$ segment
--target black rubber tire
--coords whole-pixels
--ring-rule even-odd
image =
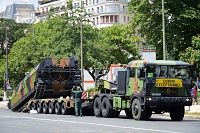
[[[116,109],[113,113],[113,117],[112,115],[113,118],[118,118],[120,113],[120,111],[116,111]]]
[[[42,103],[38,102],[37,105],[37,111],[38,113],[42,113]]]
[[[36,110],[37,108],[36,109],[36,104],[32,102],[30,106],[30,110]]]
[[[48,111],[49,109],[49,114],[54,114],[55,112],[55,110],[54,103],[50,102],[49,104]]]
[[[170,112],[170,116],[172,121],[182,121],[184,117],[185,111],[184,106],[176,106],[178,107],[173,107]]]
[[[132,119],[133,119],[132,110],[128,109],[127,110],[126,108],[125,113],[127,117],[127,118]]]
[[[70,114],[69,113],[68,107],[67,109],[66,107],[66,103],[64,102],[62,102],[61,107],[61,111],[62,115]]]
[[[94,101],[93,109],[94,111],[94,115],[97,117],[101,117],[102,116],[101,109],[102,111],[101,106],[101,101],[99,97],[96,97]]]
[[[150,118],[152,115],[152,109],[151,111],[150,107],[147,106],[146,108],[145,106],[146,114],[145,118]]]
[[[109,98],[104,97],[102,101],[102,116],[106,118],[109,118],[113,116],[113,109],[111,104],[109,100],[107,99]]]
[[[61,107],[59,103],[57,101],[55,104],[55,113],[57,114],[61,114]]]
[[[43,104],[43,112],[44,114],[48,114],[49,112],[48,104],[45,102]]]
[[[145,119],[146,113],[145,109],[143,112],[142,110],[140,102],[138,99],[134,99],[132,103],[132,114],[134,119],[137,120],[141,120]]]

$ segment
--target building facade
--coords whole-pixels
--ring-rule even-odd
[[[28,3],[15,3],[11,4],[7,6],[6,5],[5,16],[6,19],[10,19],[14,20],[19,23],[22,23],[24,20],[29,19],[35,17],[33,16],[33,12],[35,9],[34,4]]]

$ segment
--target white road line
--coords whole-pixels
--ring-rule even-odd
[[[149,131],[156,132],[171,133],[181,133],[179,132],[175,132],[164,130],[149,129],[145,128],[128,127],[121,126],[111,125],[102,124],[94,123],[80,122],[74,121],[60,120],[44,119],[38,118],[26,117],[22,117],[8,116],[4,116],[0,115],[0,117],[16,118],[17,119],[30,119],[34,120],[47,121],[59,122],[72,123],[80,124],[93,125],[100,126],[111,127],[115,128],[128,129],[140,130]]]

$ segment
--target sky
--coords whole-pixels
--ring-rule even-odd
[[[38,0],[0,0],[0,12],[5,11],[7,5],[12,4],[14,2],[20,2],[20,1],[24,2],[33,3],[35,8],[36,8],[38,4]]]

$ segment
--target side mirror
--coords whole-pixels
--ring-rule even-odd
[[[141,78],[141,70],[139,68],[137,77],[140,78]]]

